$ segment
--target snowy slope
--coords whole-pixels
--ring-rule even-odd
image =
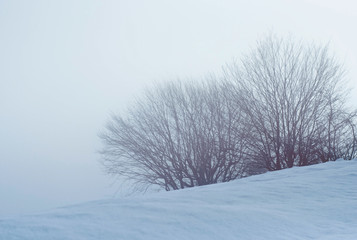
[[[357,239],[357,160],[332,162],[306,167],[296,168],[263,174],[231,182],[171,192],[164,192],[138,197],[92,202],[57,209],[41,214],[8,219],[0,219],[0,240],[11,240],[16,239],[47,240],[60,240],[73,239],[77,240],[122,239],[128,240],[137,239],[155,240],[162,239],[195,239],[199,240],[220,239],[275,239],[322,239]]]

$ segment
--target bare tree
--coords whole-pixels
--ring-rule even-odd
[[[164,84],[146,92],[144,96],[133,105],[124,117],[117,115],[113,115],[104,132],[100,136],[104,144],[104,148],[101,152],[103,157],[103,163],[108,173],[123,176],[135,181],[140,186],[158,185],[166,190],[172,190],[220,182],[226,182],[244,176],[246,167],[243,161],[246,145],[245,139],[238,136],[242,131],[238,131],[241,116],[239,110],[234,107],[230,98],[226,97],[225,92],[216,81],[212,80],[198,83],[190,82],[173,82]]]
[[[321,135],[318,140],[320,147],[318,153],[320,158],[322,162],[333,161],[337,159],[341,158],[349,160],[357,157],[357,151],[356,124],[357,112],[347,112],[342,106],[334,104],[330,100],[329,109],[323,123]]]
[[[327,46],[320,47],[312,44],[308,45],[288,39],[282,39],[271,35],[259,42],[256,49],[252,50],[250,54],[245,56],[240,64],[235,64],[225,67],[226,85],[231,85],[230,89],[234,89],[233,96],[236,100],[236,105],[244,114],[245,124],[250,126],[249,143],[249,154],[251,158],[261,162],[268,170],[278,170],[284,168],[289,168],[295,165],[303,166],[324,161],[322,155],[330,154],[328,160],[341,154],[343,141],[349,138],[350,150],[355,153],[355,125],[350,114],[340,114],[336,111],[347,113],[344,109],[344,102],[342,84],[344,80],[344,71],[334,58],[329,55]],[[337,155],[331,156],[332,151]]]

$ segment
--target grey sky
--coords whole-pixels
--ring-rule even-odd
[[[0,216],[29,213],[67,204],[96,199],[113,197],[117,187],[110,187],[112,180],[102,173],[97,152],[101,146],[97,134],[103,127],[110,113],[122,110],[142,89],[155,81],[170,80],[178,78],[199,78],[210,72],[218,72],[223,64],[230,62],[255,45],[255,41],[269,31],[284,35],[291,34],[304,40],[325,43],[330,42],[331,48],[348,69],[352,85],[357,85],[357,34],[355,28],[357,20],[356,5],[354,1],[341,0],[337,1],[309,0],[301,1],[273,0],[269,1],[205,0],[96,1],[92,0],[62,1],[22,1],[0,0],[0,196]],[[352,94],[351,104],[357,105],[357,89]]]

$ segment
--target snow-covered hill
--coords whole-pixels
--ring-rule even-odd
[[[170,192],[164,192],[137,197],[91,202],[57,209],[41,214],[8,219],[0,219],[0,240],[22,239],[41,240],[60,240],[73,239],[78,240],[123,239],[128,240],[137,239],[154,240],[187,239],[205,240],[214,239],[272,239],[276,240],[281,239],[319,239],[323,240],[332,239],[340,240],[357,239],[357,160],[350,161],[340,161],[273,172],[225,183]]]

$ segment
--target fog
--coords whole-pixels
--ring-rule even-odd
[[[330,49],[345,66],[351,87],[357,85],[357,34],[355,30],[357,4],[353,1],[334,1],[312,0],[298,1],[276,0],[269,1],[206,0],[96,1],[92,0],[74,1],[21,1],[1,0],[0,5],[0,217],[37,212],[64,205],[98,199],[119,197],[125,194],[126,186],[105,175],[99,162],[101,145],[98,134],[103,128],[111,113],[122,112],[145,87],[150,87],[154,82],[187,78],[198,79],[212,72],[219,72],[222,66],[245,53],[265,34],[272,31],[281,35],[292,35],[296,38],[321,44],[329,43]],[[349,105],[357,106],[357,89],[352,89]]]

